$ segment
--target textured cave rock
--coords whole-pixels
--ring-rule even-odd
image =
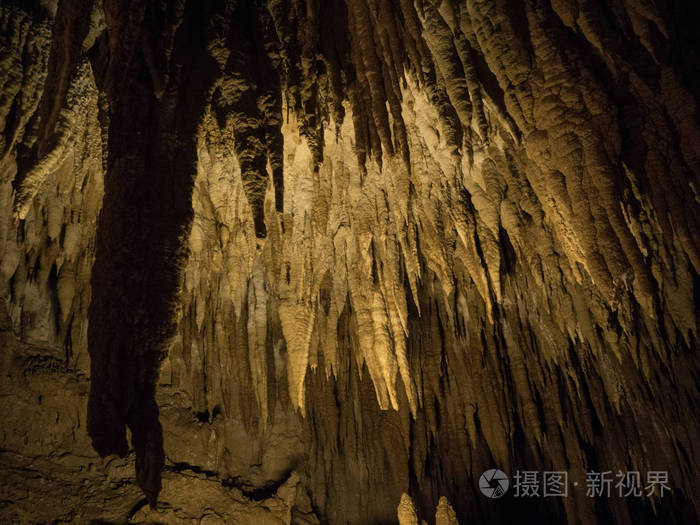
[[[560,0],[203,0],[96,0],[0,1],[0,466],[0,522],[260,523],[500,523],[525,517],[533,523],[695,523],[699,521],[700,373],[697,354],[700,293],[700,83],[699,6],[692,2]],[[564,499],[484,499],[477,486],[482,471],[495,467],[505,470],[563,470],[584,486],[587,471],[668,471],[670,491],[663,497],[589,499],[580,487]]]

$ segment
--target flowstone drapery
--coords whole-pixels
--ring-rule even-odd
[[[533,2],[424,0],[98,1],[4,2],[0,8],[0,331],[3,364],[0,468],[8,477],[0,517],[22,521],[275,520],[282,523],[497,522],[526,514],[541,522],[691,523],[697,520],[698,405],[699,183],[700,166],[698,6],[640,1],[538,0]],[[511,475],[519,470],[562,470],[584,487],[587,471],[667,471],[670,489],[665,497],[595,499],[573,488],[568,498],[553,500],[505,498],[490,506],[477,487],[482,471],[496,467]],[[147,508],[130,480],[135,478],[153,509]],[[29,489],[46,505],[21,499]]]

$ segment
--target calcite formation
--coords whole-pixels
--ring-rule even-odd
[[[0,304],[1,522],[258,523],[499,523],[525,516],[535,523],[696,523],[700,511],[698,317],[700,298],[700,82],[699,7],[691,2],[559,0],[162,0],[0,1]],[[477,483],[482,472],[494,466],[504,471],[564,471],[580,486],[564,498],[484,498]],[[667,471],[669,490],[662,496],[590,498],[584,489],[587,471]]]

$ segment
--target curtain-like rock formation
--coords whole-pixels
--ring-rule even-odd
[[[2,521],[169,521],[309,523],[492,523],[526,515],[537,522],[692,523],[698,521],[698,365],[700,112],[698,7],[690,2],[536,0],[531,2],[426,0],[208,0],[204,1],[74,0],[23,2],[2,0],[0,11],[0,319],[2,434]],[[562,499],[484,498],[477,485],[480,474],[495,466],[514,476],[517,470],[566,471],[579,486]],[[663,497],[589,498],[585,489],[587,471],[668,471],[670,489]],[[135,478],[154,509],[146,508],[130,480]]]

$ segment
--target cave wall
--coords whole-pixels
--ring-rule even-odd
[[[463,2],[407,0],[164,2],[76,1],[1,4],[0,263],[3,427],[0,463],[9,480],[2,515],[27,521],[56,519],[173,520],[207,517],[270,522],[394,523],[403,493],[410,495],[421,518],[432,521],[443,495],[464,523],[527,516],[546,522],[690,523],[697,520],[698,394],[697,333],[700,260],[698,246],[698,47],[692,29],[698,7],[638,1]],[[504,470],[566,470],[583,484],[587,470],[668,470],[672,492],[664,498],[592,500],[581,490],[558,502],[514,499],[490,506],[476,490],[480,473],[494,465]],[[160,511],[145,508],[134,478]],[[85,479],[93,489],[74,495]]]

